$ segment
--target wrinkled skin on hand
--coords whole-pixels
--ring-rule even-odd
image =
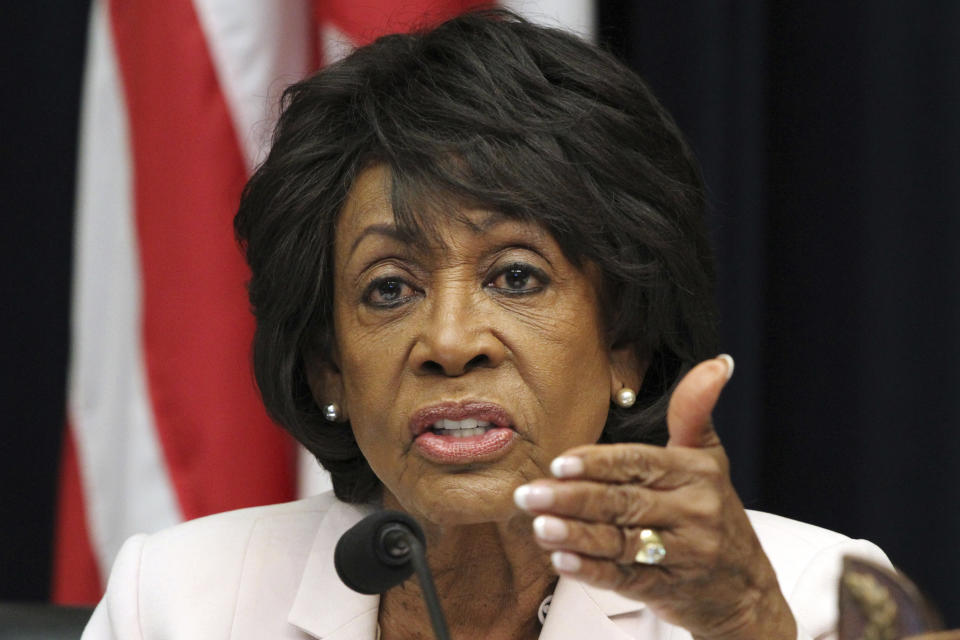
[[[723,640],[796,640],[796,623],[778,585],[774,570],[764,553],[731,482],[728,459],[712,424],[711,413],[732,369],[732,360],[722,357],[701,363],[688,373],[675,389],[668,411],[669,442],[666,448],[639,444],[589,445],[568,450],[552,468],[559,479],[539,480],[529,485],[539,491],[541,507],[527,509],[538,516],[534,527],[540,546],[556,552],[552,557],[558,572],[646,603],[660,618],[689,630],[696,638]],[[654,528],[661,536],[667,555],[656,567],[635,563],[642,528]]]

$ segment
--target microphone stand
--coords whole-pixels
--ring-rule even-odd
[[[450,636],[439,601],[432,575],[426,562],[424,547],[416,536],[411,533],[406,536],[412,552],[411,561],[418,578],[434,632],[437,640],[450,640]]]
[[[426,562],[425,549],[420,540],[409,527],[402,523],[397,522],[387,525],[381,532],[381,542],[388,557],[397,561],[410,561],[417,575],[425,603],[429,614],[432,627],[437,640],[450,640],[450,636],[440,604],[431,572]]]

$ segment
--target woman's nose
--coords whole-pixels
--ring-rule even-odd
[[[491,313],[468,297],[439,296],[427,304],[427,317],[422,326],[417,342],[411,352],[411,364],[417,373],[452,376],[458,376],[478,368],[498,366],[504,359],[506,348],[494,330]]]

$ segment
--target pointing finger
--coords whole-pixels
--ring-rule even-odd
[[[619,443],[615,444],[585,445],[568,450],[551,462],[551,471],[557,479],[586,479],[608,483],[631,484],[661,490],[674,489],[689,484],[699,475],[709,474],[715,461],[701,452],[678,449],[669,450],[659,446],[634,443]]]
[[[678,510],[659,499],[655,491],[647,488],[628,484],[614,485],[574,480],[570,481],[539,481],[519,487],[514,493],[514,500],[519,507],[533,513],[548,513],[590,522],[598,522],[631,526],[647,525],[654,526],[669,526],[675,522],[678,516]]]

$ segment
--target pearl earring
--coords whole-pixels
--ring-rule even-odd
[[[323,414],[325,419],[330,422],[338,422],[341,418],[341,410],[339,404],[332,402],[323,406]]]
[[[623,387],[615,394],[614,401],[620,408],[628,408],[633,406],[636,401],[636,392],[632,389],[625,387]]]

